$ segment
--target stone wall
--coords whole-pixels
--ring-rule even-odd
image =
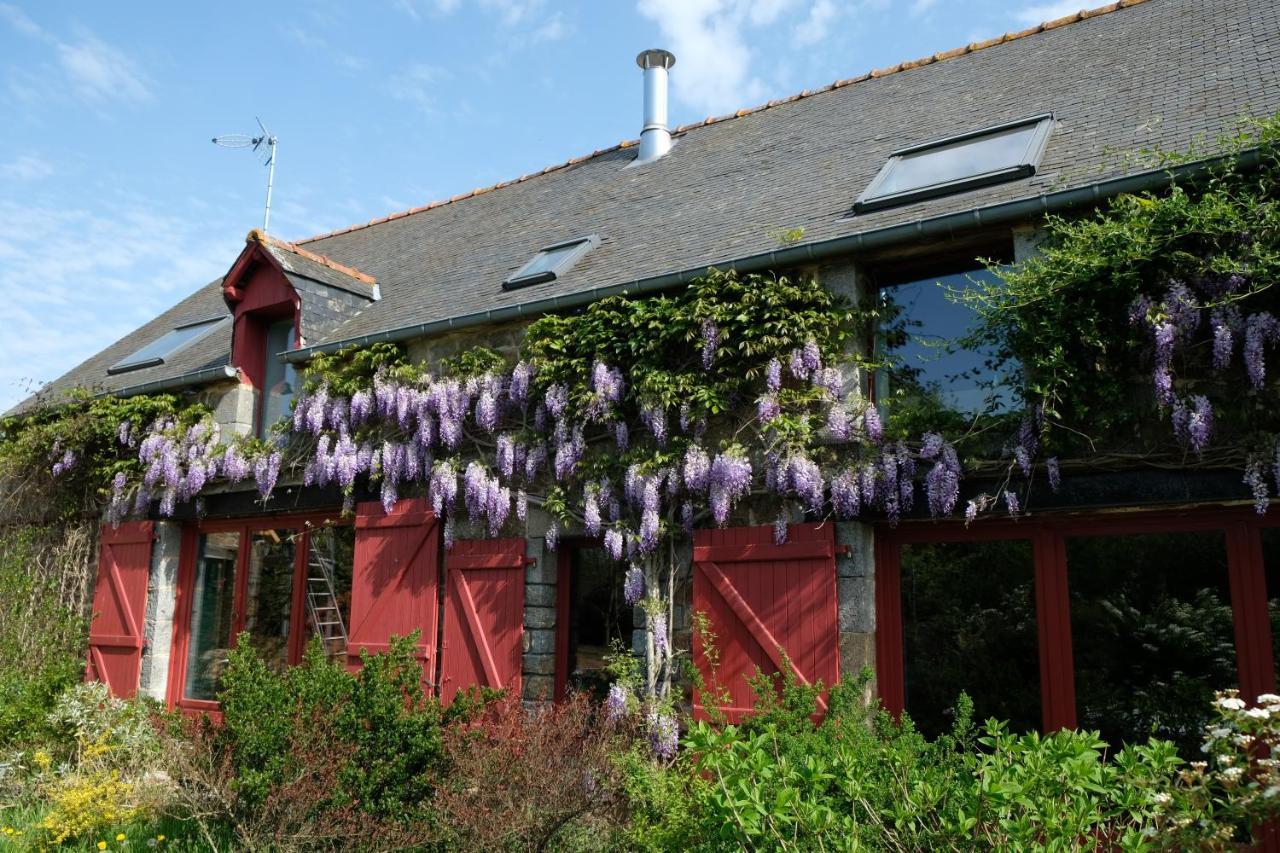
[[[156,521],[148,584],[144,633],[144,645],[141,662],[139,693],[163,702],[167,694],[176,601],[177,579],[183,530],[179,523]]]

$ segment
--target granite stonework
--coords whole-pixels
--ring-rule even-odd
[[[143,648],[140,668],[139,693],[162,702],[166,699],[175,613],[178,567],[183,536],[181,524],[161,521],[154,524],[154,536],[148,582]]]

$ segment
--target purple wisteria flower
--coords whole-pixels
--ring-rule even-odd
[[[118,443],[122,446],[127,446],[131,443],[132,425],[131,421],[123,421],[119,426],[117,432]]]
[[[1013,490],[1005,490],[1003,496],[1007,511],[1012,515],[1016,515],[1020,513],[1020,504],[1018,496]]]
[[[527,514],[528,500],[526,491],[523,489],[518,489],[516,495],[515,512],[518,520],[522,523],[527,522]]]
[[[614,528],[610,528],[604,531],[603,541],[604,549],[611,559],[617,561],[622,559],[624,546],[624,541],[622,533],[618,530]]]
[[[629,693],[625,687],[616,683],[610,686],[605,702],[606,719],[609,723],[615,724],[627,715]]]
[[[883,430],[878,410],[875,404],[868,403],[864,409],[863,414],[863,427],[867,440],[873,444],[879,444],[882,440],[883,434]]]
[[[1280,324],[1270,312],[1260,312],[1249,317],[1246,324],[1243,354],[1247,373],[1254,389],[1260,390],[1265,382],[1265,361],[1264,346],[1280,338]]]
[[[844,406],[837,402],[830,406],[827,417],[826,428],[829,434],[836,440],[844,441],[849,439],[851,430],[848,413]]]
[[[670,649],[670,641],[667,618],[665,612],[659,612],[652,615],[651,620],[651,630],[653,638],[655,656],[660,660],[667,655]]]
[[[455,516],[450,515],[445,518],[442,532],[443,544],[446,551],[451,550],[456,542],[456,523]]]
[[[629,445],[629,431],[626,423],[622,421],[618,421],[614,427],[615,440],[617,448],[620,452],[627,452]]]
[[[68,471],[75,467],[77,460],[77,455],[73,450],[67,449],[52,467],[52,473],[55,478],[61,476]]]
[[[1045,464],[1048,482],[1052,491],[1056,493],[1059,490],[1061,481],[1060,466],[1057,456],[1046,459]]]
[[[649,735],[651,751],[654,757],[663,761],[670,761],[674,759],[678,749],[679,735],[677,721],[673,715],[661,713],[651,712],[649,716]]]
[[[701,329],[702,346],[701,357],[703,369],[708,372],[715,362],[717,349],[720,337],[718,328],[714,321],[708,318],[703,321]]]
[[[812,379],[814,385],[823,389],[831,399],[839,401],[843,397],[844,381],[841,370],[836,367],[827,367],[815,372]]]
[[[1209,443],[1213,426],[1213,409],[1208,399],[1203,395],[1194,395],[1191,399],[1191,407],[1189,411],[1186,431],[1190,447],[1199,454]]]
[[[752,470],[750,462],[745,458],[732,453],[721,453],[713,460],[709,477],[710,487],[709,501],[713,517],[717,525],[723,526],[726,522],[733,505],[750,491]]]
[[[683,476],[685,485],[691,492],[701,492],[706,490],[709,478],[711,461],[705,451],[699,445],[691,444],[686,451],[683,463]]]
[[[815,340],[809,339],[805,344],[801,351],[801,355],[802,363],[806,372],[810,375],[820,370],[822,366],[820,350]]]
[[[351,398],[349,410],[349,418],[352,428],[357,427],[366,422],[371,413],[373,405],[373,397],[369,391],[362,389],[355,392]]]
[[[831,495],[833,510],[837,518],[845,520],[855,518],[861,510],[861,492],[858,477],[852,469],[847,469],[832,479],[831,484]]]
[[[659,446],[664,447],[666,443],[668,431],[666,409],[658,404],[647,404],[640,409],[640,418]]]
[[[766,369],[766,385],[767,391],[771,394],[775,394],[781,389],[782,381],[782,365],[776,357],[770,360]]]
[[[631,566],[625,576],[623,589],[624,599],[628,606],[635,606],[643,597],[645,589],[645,583],[642,571],[637,566]]]
[[[545,533],[545,543],[548,550],[555,551],[557,548],[559,536],[559,522],[553,519],[548,526]]]
[[[585,490],[583,516],[583,529],[588,536],[597,537],[600,533],[602,521],[598,497],[598,488],[589,486]]]
[[[779,511],[775,519],[773,527],[773,536],[775,544],[780,545],[785,544],[788,539],[788,528],[789,518],[785,509]]]
[[[796,349],[791,352],[789,360],[789,369],[792,375],[797,379],[803,380],[808,378],[809,371],[806,367],[802,350]]]
[[[428,490],[429,499],[437,516],[451,514],[456,501],[458,486],[456,470],[451,463],[445,461],[437,463],[434,467],[429,481]]]
[[[525,407],[528,402],[528,394],[533,371],[531,365],[521,360],[513,368],[508,389],[508,397],[513,404],[521,408]]]
[[[1234,351],[1235,333],[1241,321],[1240,311],[1235,305],[1217,308],[1211,312],[1210,323],[1213,333],[1213,367],[1220,371],[1226,369],[1229,365]]]
[[[495,464],[501,476],[510,479],[514,471],[515,453],[515,445],[510,435],[504,433],[497,437],[495,445]]]
[[[979,503],[975,500],[971,500],[967,502],[965,512],[966,526],[976,520],[979,512]]]
[[[640,538],[639,545],[642,554],[651,554],[656,550],[659,543],[660,526],[659,507],[659,477],[646,478],[643,493],[643,504],[639,534]]]
[[[559,419],[564,413],[568,404],[569,391],[566,386],[559,384],[554,384],[547,389],[544,400],[546,408],[553,418]]]
[[[280,452],[276,451],[259,457],[255,464],[254,474],[259,494],[265,500],[273,491],[278,478],[282,458]]]
[[[1257,514],[1262,515],[1266,513],[1269,505],[1269,489],[1267,481],[1265,464],[1261,458],[1254,456],[1249,459],[1246,465],[1243,481],[1249,488],[1254,499],[1254,507]]]
[[[775,394],[767,394],[759,398],[757,405],[757,417],[763,423],[767,424],[780,416],[781,411],[778,396]]]
[[[497,428],[499,417],[497,400],[490,389],[486,387],[481,392],[476,403],[475,412],[475,420],[478,426],[487,433],[491,433]]]

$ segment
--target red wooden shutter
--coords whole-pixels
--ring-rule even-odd
[[[416,630],[419,634],[417,657],[422,661],[425,681],[429,682],[434,669],[438,616],[439,528],[438,521],[425,498],[399,500],[391,514],[386,514],[379,502],[360,503],[357,508],[351,607],[348,640],[348,667],[359,668],[361,650],[375,653],[388,651],[390,636],[404,637]]]
[[[784,661],[779,649],[785,650],[794,674],[802,683],[832,685],[839,677],[839,649],[834,534],[833,525],[797,524],[789,526],[789,541],[781,545],[774,544],[772,527],[749,527],[695,531],[693,598],[694,610],[708,617],[720,663],[713,673],[700,635],[694,635],[694,659],[708,686],[694,694],[695,717],[707,718],[706,702],[714,702],[732,723],[752,707],[753,695],[747,681],[759,669],[765,673],[780,673]],[[825,694],[818,709],[825,711]]]
[[[123,698],[132,697],[138,689],[141,659],[144,643],[145,614],[152,546],[153,523],[148,521],[123,522],[115,527],[103,525],[100,532],[100,557],[93,601],[86,680],[99,680],[106,684],[112,695]]]
[[[521,539],[458,540],[446,556],[446,590],[442,647],[441,696],[447,705],[458,692],[474,685],[520,692],[525,572],[525,541]]]

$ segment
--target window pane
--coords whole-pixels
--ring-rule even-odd
[[[240,537],[238,532],[209,533],[200,537],[192,602],[189,643],[187,653],[184,695],[188,700],[215,700],[231,643],[235,587],[235,574]]]
[[[602,699],[611,680],[605,670],[605,657],[617,643],[629,650],[632,646],[634,610],[623,599],[622,584],[626,566],[611,559],[601,548],[575,549],[572,556],[571,609],[569,617],[570,635],[568,668],[570,685],[591,692]]]
[[[109,371],[118,372],[160,361],[209,332],[225,318],[218,318],[213,320],[186,326],[172,330],[156,340],[133,353],[111,367]]]
[[[901,571],[906,711],[922,731],[933,736],[950,729],[953,719],[952,708],[962,690],[974,701],[976,720],[994,717],[1008,721],[1015,732],[1038,730],[1041,724],[1039,667],[1032,546],[1027,540],[962,543],[933,543],[905,545],[901,548]]]
[[[1068,539],[1067,548],[1078,726],[1097,731],[1114,747],[1126,742],[1145,742],[1151,734],[1177,742],[1186,757],[1198,756],[1202,726],[1206,721],[1215,690],[1237,686],[1236,659],[1224,536],[1217,532],[1169,533],[1118,537],[1087,537]]]
[[[289,661],[288,642],[292,607],[296,530],[280,529],[252,533],[250,544],[244,631],[250,635],[250,642],[271,669],[282,673]]]
[[[1280,528],[1263,528],[1261,532],[1264,565],[1273,649],[1273,663],[1276,667],[1276,683],[1280,686]]]
[[[901,156],[877,189],[874,198],[922,188],[986,174],[1023,165],[1030,141],[1039,126],[1038,122]]]
[[[966,414],[1008,411],[1014,400],[1014,390],[1009,379],[996,371],[991,350],[960,347],[960,341],[972,331],[977,319],[968,307],[948,299],[948,292],[996,281],[996,275],[986,268],[882,288],[880,292],[886,318],[879,337],[880,356],[891,361],[891,366],[877,374],[877,399],[884,401],[896,396],[934,402],[941,407]]]
[[[311,531],[306,584],[306,637],[308,642],[317,635],[322,639],[327,655],[333,659],[344,658],[346,654],[350,613],[355,532],[352,526],[318,528]]]
[[[259,429],[259,437],[265,437],[271,425],[288,414],[297,382],[296,370],[293,364],[280,361],[276,355],[292,348],[294,340],[294,322],[291,318],[273,323],[268,327],[265,346],[265,358],[262,420]]]

